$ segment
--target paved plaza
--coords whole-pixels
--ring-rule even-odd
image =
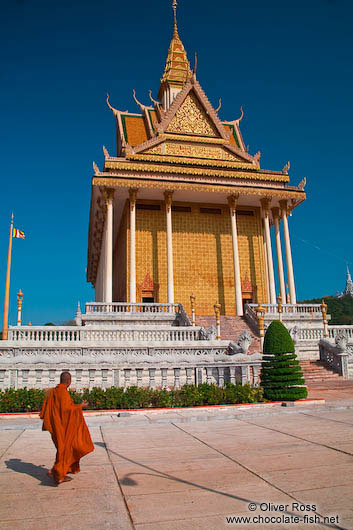
[[[41,431],[41,420],[21,417],[0,419],[0,530],[84,529],[145,530],[195,530],[235,528],[353,528],[353,396],[348,391],[342,398],[334,392],[326,393],[326,404],[296,407],[242,408],[226,408],[134,414],[120,417],[116,414],[89,416],[87,420],[96,450],[82,460],[82,472],[71,482],[55,486],[45,473],[53,462],[55,452],[49,433]],[[254,518],[236,522],[234,516]]]

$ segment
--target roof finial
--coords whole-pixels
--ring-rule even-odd
[[[174,36],[178,36],[177,18],[176,9],[177,11],[177,0],[173,0],[172,7],[173,7],[174,17]]]

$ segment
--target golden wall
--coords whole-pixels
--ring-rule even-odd
[[[175,301],[182,303],[188,312],[190,311],[190,296],[192,292],[196,297],[196,310],[199,315],[214,314],[213,305],[218,301],[222,306],[222,314],[235,315],[235,297],[231,225],[229,209],[226,205],[172,203],[177,207],[191,207],[191,212],[172,211],[174,283]],[[160,205],[160,211],[136,209],[136,263],[137,287],[143,283],[149,273],[154,284],[159,286],[157,302],[167,302],[166,216],[164,203],[149,201],[138,201],[138,203]],[[259,208],[249,207],[240,207],[237,216],[238,239],[241,281],[247,279],[254,285],[253,301],[266,302],[263,237],[261,220]],[[127,257],[129,253],[129,211],[125,209],[117,245],[124,257],[123,248],[127,248]],[[125,272],[115,260],[114,276],[119,269],[120,282],[125,281],[125,297],[128,292],[129,278],[128,259],[121,259],[125,267]],[[199,208],[221,209],[221,214],[209,213],[201,213]],[[122,288],[114,293],[122,295]]]

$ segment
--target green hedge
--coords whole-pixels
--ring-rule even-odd
[[[86,389],[81,392],[69,391],[74,403],[81,403],[84,399],[89,402],[88,410],[103,410],[126,409],[182,407],[208,405],[230,404],[263,402],[263,390],[259,387],[252,388],[249,384],[244,385],[228,383],[222,388],[211,384],[203,383],[198,386],[186,385],[179,389],[170,390],[143,388],[133,386],[125,389],[113,387],[107,389],[95,388],[90,390]],[[0,412],[4,413],[13,412],[32,412],[39,411],[44,400],[45,390],[23,388],[18,390],[8,389],[0,392]]]
[[[268,328],[265,335],[263,351],[264,352],[262,369],[261,374],[261,384],[264,390],[264,397],[272,401],[293,400],[303,399],[307,397],[307,390],[301,367],[296,355],[294,344],[286,327],[279,321],[273,321]]]

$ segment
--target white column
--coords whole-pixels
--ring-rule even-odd
[[[104,195],[106,207],[105,237],[105,246],[104,289],[104,299],[103,301],[108,303],[112,302],[112,291],[113,259],[113,204],[114,190],[110,189],[106,189]]]
[[[293,266],[289,233],[288,221],[287,217],[288,213],[287,208],[287,201],[285,200],[280,201],[280,206],[282,210],[283,227],[285,247],[286,254],[287,272],[290,300],[290,304],[296,304],[296,297]]]
[[[130,205],[130,303],[136,303],[136,199],[137,189],[129,189]]]
[[[228,203],[230,208],[231,222],[232,235],[233,255],[234,279],[235,283],[235,294],[236,316],[242,316],[243,314],[242,294],[241,287],[240,266],[239,262],[238,239],[237,233],[236,214],[236,210],[237,202],[239,195],[235,194],[228,197]]]
[[[279,228],[279,207],[273,207],[272,211],[274,222],[275,229],[276,247],[277,256],[278,274],[280,293],[282,304],[286,304],[286,295],[284,275],[282,254],[280,233]]]
[[[168,292],[168,303],[174,303],[174,291],[173,268],[173,259],[172,236],[172,220],[171,213],[172,197],[173,191],[166,191],[164,194],[165,198],[166,210],[167,246],[167,270]]]
[[[266,244],[267,254],[267,259],[269,280],[270,302],[272,304],[276,304],[276,295],[273,264],[272,250],[270,234],[269,217],[269,209],[270,199],[260,199],[264,215],[264,224]]]
[[[270,301],[269,286],[268,268],[267,253],[266,239],[264,237],[263,241],[264,249],[264,254],[265,260],[264,258],[265,276],[265,288],[266,294],[265,298],[268,302]],[[262,224],[263,234],[265,230],[263,219],[262,220]]]

